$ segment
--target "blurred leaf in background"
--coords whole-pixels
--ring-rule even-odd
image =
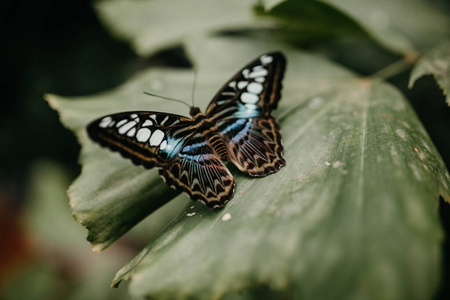
[[[9,274],[13,275],[3,280],[9,283],[2,293],[2,299],[109,299],[128,299],[126,291],[113,291],[108,286],[110,274],[115,268],[110,261],[125,261],[130,254],[129,250],[120,245],[102,257],[95,256],[85,244],[79,242],[85,235],[85,230],[74,222],[67,203],[66,188],[70,181],[70,177],[64,169],[56,163],[48,161],[39,161],[34,163],[31,169],[27,194],[27,208],[23,217],[25,225],[24,230],[27,235],[30,244],[26,262],[20,265],[20,269]]]
[[[179,45],[190,37],[218,32],[224,29],[259,29],[263,26],[271,26],[269,20],[258,19],[251,11],[256,2],[252,0],[230,0],[226,2],[214,2],[206,0],[194,0],[186,1],[182,0],[162,1],[100,1],[95,6],[100,18],[109,29],[119,38],[129,41],[137,53],[142,56],[148,56],[165,48],[170,48]]]

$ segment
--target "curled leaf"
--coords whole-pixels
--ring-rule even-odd
[[[417,79],[425,75],[433,75],[443,92],[446,97],[446,101],[450,106],[450,93],[449,95],[450,87],[450,40],[443,40],[434,47],[427,51],[424,55],[414,67],[410,77],[409,86],[412,87]]]

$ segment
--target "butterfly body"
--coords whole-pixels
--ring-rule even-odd
[[[196,107],[191,107],[190,112],[191,118],[166,113],[146,111],[125,112],[109,115],[92,122],[87,129],[89,136],[102,145],[120,153],[125,157],[131,159],[135,164],[150,168],[156,167],[166,183],[176,189],[187,194],[194,200],[200,200],[210,207],[221,207],[233,197],[235,184],[233,176],[224,164],[225,160],[230,160],[242,171],[252,176],[263,177],[276,172],[285,164],[282,154],[280,128],[276,120],[270,113],[276,108],[280,97],[281,83],[285,66],[285,58],[281,53],[275,52],[263,55],[245,67],[223,86],[212,100],[204,114]]]

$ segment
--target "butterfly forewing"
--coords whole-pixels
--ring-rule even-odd
[[[272,110],[276,108],[281,95],[282,80],[284,73],[286,61],[283,55],[278,52],[273,52],[261,56],[257,59],[247,65],[231,78],[219,91],[214,97],[207,109],[206,115],[216,118],[225,118],[239,112],[247,112],[247,117],[254,117],[264,115],[269,115]]]
[[[87,129],[90,138],[111,149],[120,152],[124,157],[129,158],[137,165],[142,165],[148,168],[165,166],[175,159],[179,151],[193,133],[191,126],[193,121],[188,118],[171,114],[152,112],[124,112],[106,116],[95,121],[90,124]]]

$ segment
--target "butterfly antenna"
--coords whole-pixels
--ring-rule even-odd
[[[193,70],[194,73],[193,84],[191,96],[192,107],[195,107],[195,100],[194,102],[195,96],[194,98],[195,94],[195,90],[197,79],[197,70],[194,65]]]
[[[181,100],[167,97],[162,96],[151,93],[145,92],[143,93],[146,94],[150,96],[158,97],[159,98],[173,101],[181,103],[191,108],[191,106],[187,103]]]

